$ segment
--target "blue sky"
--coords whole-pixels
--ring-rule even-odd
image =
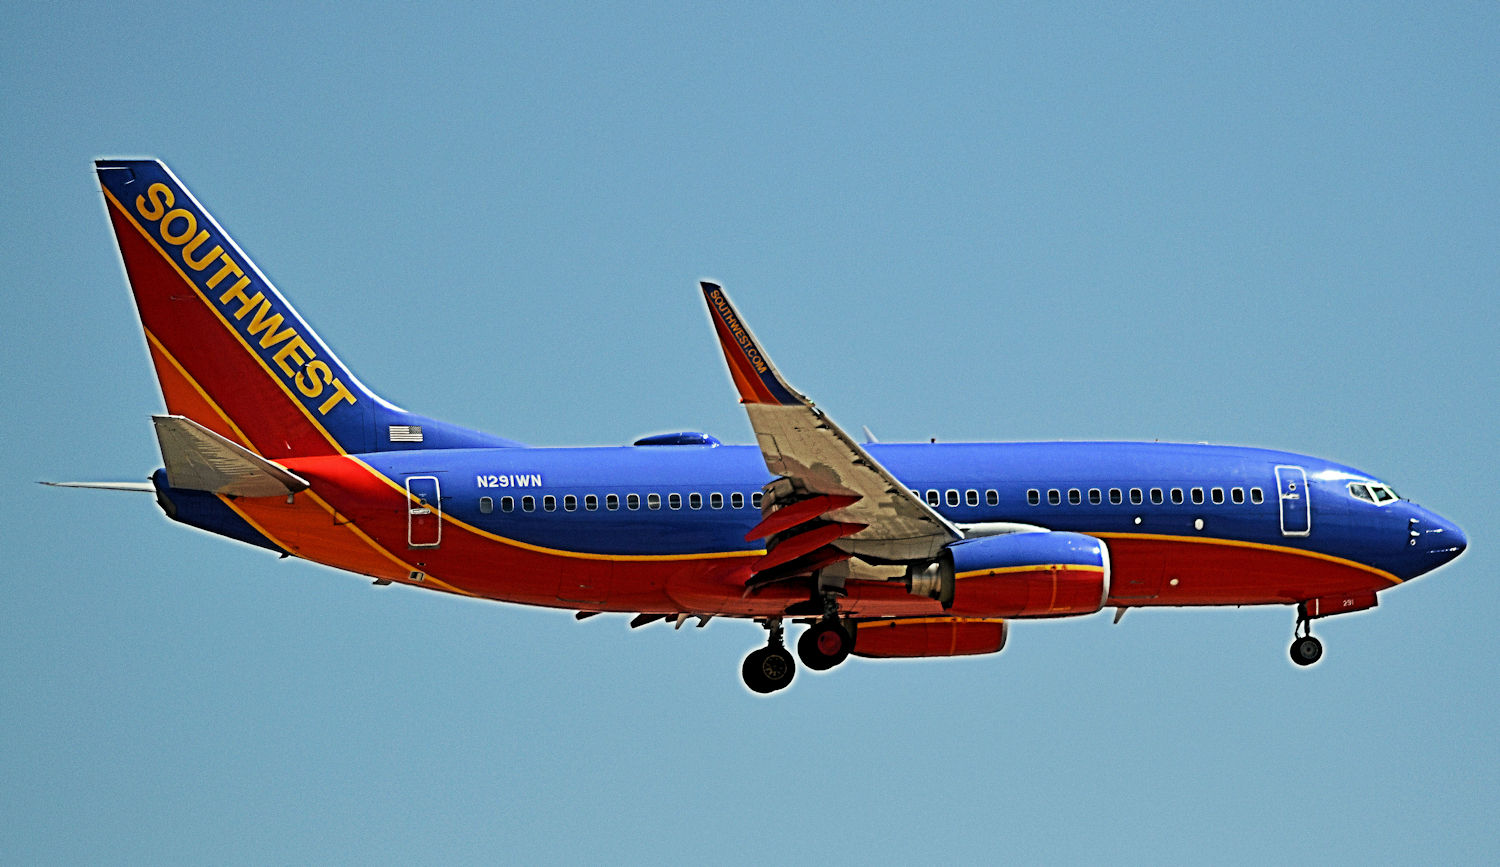
[[[0,26],[1,152],[17,172],[0,204],[4,366],[4,603],[0,605],[0,857],[9,862],[619,861],[865,860],[1491,862],[1500,846],[1496,647],[1496,286],[1500,284],[1500,6],[1443,3],[1080,6],[892,5],[552,9],[552,5],[315,7],[15,7]],[[867,424],[884,440],[1156,439],[1240,443],[1303,451],[1362,467],[1465,527],[1472,547],[1457,563],[1388,594],[1375,612],[1319,622],[1326,661],[1304,672],[1287,661],[1291,610],[1167,610],[1017,625],[1003,654],[969,661],[850,664],[765,701],[745,694],[737,670],[760,630],[736,621],[680,632],[388,588],[171,525],[145,497],[37,488],[38,478],[143,478],[159,461],[148,415],[162,409],[89,160],[137,154],[164,158],[367,384],[405,407],[539,445],[612,444],[682,428],[750,442],[694,281],[721,279],[789,379],[852,431]]]

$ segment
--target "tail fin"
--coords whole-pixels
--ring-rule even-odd
[[[99,160],[96,169],[168,411],[191,420],[268,458],[379,451],[392,449],[506,446],[516,443],[430,420],[398,409],[369,391],[320,339],[248,257],[163,163],[155,160]]]

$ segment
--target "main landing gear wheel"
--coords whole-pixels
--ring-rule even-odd
[[[772,645],[752,652],[745,659],[742,665],[742,675],[746,686],[756,693],[767,694],[783,689],[790,684],[795,674],[795,663],[790,652],[784,646]]]
[[[1315,637],[1308,635],[1295,640],[1291,646],[1290,651],[1291,659],[1300,666],[1308,666],[1318,661],[1323,653],[1322,643]]]
[[[847,659],[853,647],[854,639],[838,620],[822,620],[805,630],[799,638],[797,646],[797,654],[802,663],[812,670],[823,671],[833,668]]]

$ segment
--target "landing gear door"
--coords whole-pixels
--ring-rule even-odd
[[[409,548],[438,547],[441,537],[441,499],[439,482],[436,476],[411,476],[404,479],[407,495],[408,538]]]
[[[1281,527],[1284,536],[1302,537],[1310,535],[1310,492],[1307,485],[1304,468],[1293,466],[1276,466],[1275,471],[1278,484],[1278,493]]]

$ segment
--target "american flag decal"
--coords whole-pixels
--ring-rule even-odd
[[[389,425],[389,442],[404,442],[419,443],[423,441],[423,433],[421,425]]]

